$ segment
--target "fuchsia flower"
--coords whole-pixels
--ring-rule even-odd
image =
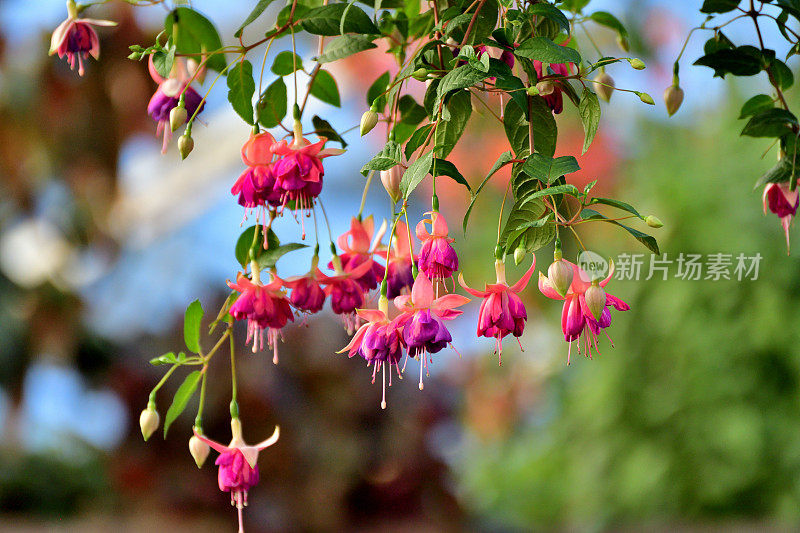
[[[90,54],[96,61],[100,54],[100,44],[97,34],[92,26],[117,26],[116,22],[104,20],[77,18],[77,10],[74,3],[68,5],[69,16],[52,33],[49,55],[58,54],[59,58],[65,58],[73,71],[77,63],[79,76],[83,76],[85,71],[84,64]]]
[[[502,364],[502,347],[501,340],[510,333],[518,338],[522,335],[527,317],[525,306],[517,294],[525,289],[534,270],[536,262],[534,255],[533,263],[527,272],[522,276],[518,282],[511,286],[506,283],[504,262],[498,260],[495,264],[497,280],[496,284],[486,284],[483,292],[471,288],[464,282],[463,275],[459,275],[459,282],[466,291],[476,297],[483,298],[479,312],[477,331],[477,335],[496,339],[496,351],[499,356],[499,364]]]
[[[789,183],[770,183],[765,187],[762,199],[765,214],[769,211],[777,215],[785,232],[788,255],[790,247],[789,228],[797,211],[800,200],[800,196],[797,189],[792,191]]]
[[[374,230],[374,218],[370,216],[360,222],[356,217],[352,217],[350,230],[342,234],[337,240],[338,246],[344,251],[339,255],[344,272],[351,272],[357,267],[364,263],[371,265],[362,276],[355,279],[361,285],[364,291],[375,289],[384,276],[384,267],[375,261],[373,257],[381,246],[381,240],[386,230],[385,220],[373,240]],[[329,269],[334,267],[332,261],[329,265]]]
[[[601,331],[610,326],[611,322],[610,308],[613,307],[620,311],[626,311],[630,309],[629,305],[620,299],[610,294],[605,293],[606,300],[599,318],[594,317],[586,302],[585,293],[592,285],[589,275],[576,265],[568,261],[563,260],[571,265],[574,272],[572,282],[565,296],[561,296],[547,277],[540,272],[538,285],[541,292],[549,298],[564,301],[562,313],[562,329],[565,339],[569,344],[567,364],[570,364],[570,354],[572,342],[577,340],[579,354],[583,343],[585,356],[591,358],[593,350],[600,354],[597,344],[597,336]],[[609,275],[598,283],[599,287],[605,287],[612,277],[614,272],[614,265],[611,261]]]
[[[153,63],[153,55],[149,59],[149,72],[153,80],[158,84],[158,88],[149,101],[147,110],[149,115],[157,122],[156,136],[163,135],[162,153],[165,153],[173,132],[170,127],[170,112],[178,106],[181,94],[183,91],[184,103],[187,114],[186,122],[190,119],[198,109],[202,111],[204,104],[202,97],[189,85],[193,75],[190,71],[187,61],[176,59],[170,77],[165,79],[157,72]]]
[[[242,293],[230,308],[229,313],[237,320],[248,320],[248,333],[246,342],[252,341],[252,349],[254,353],[259,349],[264,349],[264,337],[266,336],[268,345],[274,352],[273,361],[276,365],[278,361],[277,341],[282,327],[294,319],[286,294],[282,289],[283,281],[277,277],[267,285],[262,285],[255,271],[253,282],[240,272],[235,283],[228,282],[229,287]]]
[[[389,387],[392,383],[391,367],[394,365],[400,378],[399,360],[402,356],[403,342],[396,321],[389,321],[385,310],[357,309],[357,315],[366,321],[358,330],[348,345],[338,353],[348,351],[348,356],[352,357],[357,354],[364,358],[369,366],[373,366],[372,382],[374,383],[377,372],[382,370],[383,389],[381,407],[386,409],[386,367],[389,366]]]
[[[242,438],[241,424],[238,418],[231,419],[232,441],[226,446],[204,436],[195,429],[194,432],[195,436],[220,454],[214,464],[219,465],[218,476],[218,484],[221,491],[229,492],[231,496],[231,504],[237,508],[239,524],[239,532],[243,533],[243,522],[242,511],[244,507],[248,505],[248,491],[258,483],[260,477],[257,462],[259,453],[278,441],[280,432],[277,426],[272,436],[266,440],[254,446],[247,445]]]
[[[452,320],[463,312],[454,309],[467,303],[469,299],[463,296],[455,294],[449,294],[435,299],[433,285],[424,272],[420,272],[414,282],[410,295],[399,295],[394,300],[394,305],[402,313],[394,320],[398,327],[402,328],[402,339],[410,357],[420,357],[420,376],[419,389],[423,388],[422,378],[423,368],[427,368],[428,364],[427,354],[437,353],[453,340],[451,335],[444,324],[443,320]]]
[[[274,155],[271,150],[275,142],[274,137],[266,132],[256,134],[252,134],[242,149],[242,159],[248,168],[241,174],[231,189],[231,194],[239,196],[238,203],[248,210],[270,205],[274,207],[280,205],[281,198],[279,191],[275,191],[275,181],[272,166]]]
[[[560,114],[563,110],[563,97],[562,90],[558,83],[555,83],[553,92],[547,95],[543,96],[548,107],[552,110],[554,114]],[[569,76],[569,70],[567,64],[559,63],[550,63],[549,67],[555,75],[565,76]],[[543,66],[541,62],[537,60],[533,61],[537,75],[540,79],[546,74],[543,70]]]
[[[412,270],[412,262],[417,259],[412,252],[412,246],[407,225],[399,220],[395,226],[395,231],[392,240],[392,247],[390,251],[382,251],[378,253],[387,259],[387,294],[388,298],[392,299],[401,294],[405,288],[410,290],[414,282]]]
[[[448,237],[448,226],[442,214],[437,212],[428,212],[432,218],[420,221],[416,227],[416,234],[422,245],[418,260],[418,268],[429,278],[433,280],[439,280],[451,277],[458,268],[458,256],[450,244],[455,240]],[[426,223],[431,223],[431,232],[429,233],[426,227]]]
[[[333,276],[327,276],[317,269],[316,276],[320,283],[325,284],[324,293],[331,298],[331,307],[335,314],[341,315],[346,329],[351,335],[355,331],[358,321],[356,310],[365,306],[366,300],[363,288],[356,280],[362,276],[369,270],[371,265],[365,262],[348,272],[344,272],[340,267],[336,269],[337,274]]]
[[[284,286],[292,289],[290,297],[290,303],[298,310],[311,314],[318,312],[322,309],[326,296],[325,292],[321,286],[317,274],[318,270],[317,266],[319,258],[315,255],[312,261],[312,266],[309,272],[303,276],[295,276],[284,280]]]

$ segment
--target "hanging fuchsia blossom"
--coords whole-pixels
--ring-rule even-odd
[[[366,300],[363,288],[356,280],[362,276],[370,269],[370,263],[363,263],[348,273],[343,271],[337,257],[334,261],[336,276],[327,276],[318,270],[316,275],[319,282],[325,285],[325,294],[330,297],[331,307],[334,313],[341,315],[346,329],[351,335],[358,325],[356,310],[365,306]]]
[[[52,34],[49,55],[58,54],[59,58],[65,58],[73,71],[77,64],[79,76],[83,76],[85,71],[84,64],[90,54],[95,60],[99,59],[100,51],[100,44],[97,34],[92,26],[117,26],[116,22],[104,20],[77,18],[77,8],[74,2],[68,2],[68,18],[57,27]]]
[[[319,312],[322,308],[326,298],[326,294],[320,283],[320,279],[316,274],[320,271],[317,267],[319,259],[316,254],[312,260],[312,265],[310,270],[306,275],[290,277],[284,280],[284,286],[292,289],[290,297],[290,303],[297,309],[303,312],[311,314]]]
[[[229,287],[242,293],[228,311],[236,320],[248,320],[248,329],[247,342],[252,341],[252,349],[254,353],[259,349],[263,349],[265,336],[269,347],[274,350],[273,362],[277,365],[278,359],[277,341],[282,327],[294,319],[286,294],[282,289],[283,281],[277,278],[267,285],[261,285],[258,275],[255,270],[253,282],[240,272],[235,283],[228,282]]]
[[[401,313],[395,320],[398,327],[402,327],[402,339],[407,348],[409,356],[414,357],[420,356],[420,376],[419,389],[423,388],[422,376],[424,368],[428,367],[428,354],[437,353],[453,340],[451,335],[444,324],[443,320],[452,320],[463,312],[454,308],[465,304],[471,300],[463,296],[455,294],[449,294],[435,299],[433,285],[424,272],[420,272],[414,282],[410,295],[399,295],[394,300],[394,304]]]
[[[373,216],[370,216],[360,222],[356,217],[352,217],[350,230],[342,234],[337,241],[338,246],[344,251],[339,255],[344,271],[349,273],[364,263],[368,263],[370,267],[364,274],[356,279],[365,291],[375,289],[384,276],[384,267],[373,259],[374,256],[382,246],[381,240],[386,230],[385,220],[375,236]],[[329,265],[329,269],[334,267],[332,261]]]
[[[389,387],[392,383],[391,367],[394,366],[400,376],[399,362],[402,356],[403,344],[399,329],[396,321],[390,321],[387,317],[388,308],[383,310],[357,309],[358,316],[366,321],[358,330],[348,345],[338,353],[348,351],[348,356],[352,357],[357,354],[364,358],[369,366],[373,366],[372,382],[374,383],[377,372],[382,371],[382,379],[383,385],[381,407],[386,409],[386,371],[388,365],[389,371]],[[378,306],[385,307],[385,303]]]
[[[579,354],[582,350],[585,356],[591,358],[593,350],[600,354],[597,342],[597,335],[611,324],[610,308],[612,307],[620,311],[626,311],[630,309],[629,305],[620,299],[605,292],[605,304],[602,308],[599,318],[595,317],[587,304],[585,294],[592,285],[589,275],[575,264],[564,260],[572,266],[574,273],[571,285],[565,296],[560,295],[548,278],[540,272],[538,285],[541,292],[549,298],[564,301],[562,312],[562,329],[565,339],[569,344],[567,364],[570,364],[570,355],[572,342],[577,340]],[[614,265],[611,261],[609,274],[605,279],[598,282],[596,286],[605,287],[612,277],[614,272]]]
[[[522,276],[518,282],[511,286],[506,283],[504,262],[498,260],[495,264],[497,280],[495,284],[486,284],[483,292],[471,288],[464,283],[463,275],[459,275],[459,282],[466,291],[476,297],[483,298],[478,317],[477,335],[496,339],[496,351],[499,357],[499,364],[502,364],[502,339],[510,333],[518,338],[522,335],[527,317],[525,306],[517,294],[525,289],[534,270],[536,262],[534,257],[533,263],[527,272]]]
[[[418,267],[430,280],[441,280],[449,278],[458,270],[459,263],[457,255],[451,244],[455,240],[448,237],[448,226],[442,214],[437,212],[427,212],[432,218],[421,220],[416,227],[416,234],[422,245],[418,260]],[[431,224],[431,233],[427,230],[426,223]]]
[[[252,134],[241,150],[242,159],[248,168],[241,174],[231,189],[231,193],[238,196],[238,203],[248,210],[270,205],[274,207],[280,205],[281,199],[280,191],[276,190],[272,166],[274,155],[271,150],[275,142],[274,137],[267,132]]]
[[[788,255],[790,246],[789,228],[797,212],[800,195],[797,189],[791,190],[789,183],[770,183],[765,187],[762,199],[763,200],[764,214],[767,214],[767,208],[771,212],[777,215],[785,232]]]
[[[276,443],[279,439],[280,431],[277,425],[272,436],[266,440],[254,446],[247,445],[242,438],[241,424],[238,418],[233,418],[231,421],[232,441],[226,446],[204,436],[195,429],[194,435],[220,454],[214,464],[219,465],[218,476],[218,484],[221,491],[229,492],[231,496],[231,505],[237,508],[239,527],[239,533],[244,533],[242,511],[248,504],[248,491],[258,483],[260,477],[257,461],[260,452]]]
[[[558,83],[555,83],[552,93],[543,96],[548,107],[552,110],[554,114],[560,114],[563,110],[563,97],[562,90]],[[567,64],[559,63],[550,63],[549,67],[555,75],[565,76],[569,76],[569,70]],[[544,73],[542,64],[539,60],[534,60],[533,62],[538,78],[550,73]]]
[[[408,228],[406,224],[399,220],[395,226],[391,250],[378,252],[380,255],[387,259],[386,273],[387,281],[387,298],[392,299],[401,294],[405,290],[410,290],[414,282],[412,270],[412,262],[417,259],[412,252],[412,246]]]
[[[164,154],[172,136],[172,130],[170,126],[170,112],[179,105],[181,92],[184,97],[184,104],[187,114],[186,122],[197,112],[201,112],[204,106],[203,98],[189,85],[193,78],[188,62],[176,58],[170,78],[164,78],[157,72],[153,63],[153,55],[149,59],[149,72],[153,80],[158,84],[158,88],[149,101],[147,110],[152,119],[157,122],[157,136],[163,135],[162,152]]]

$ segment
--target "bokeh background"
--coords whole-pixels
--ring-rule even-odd
[[[785,252],[782,232],[774,216],[764,217],[754,183],[776,156],[759,140],[739,137],[738,106],[753,93],[770,91],[764,78],[735,83],[711,78],[711,70],[689,65],[701,52],[704,35],[691,40],[681,66],[686,103],[669,121],[659,95],[671,80],[671,66],[689,28],[702,22],[698,2],[594,0],[590,6],[619,14],[631,29],[633,54],[647,60],[648,70],[634,73],[626,64],[608,67],[618,86],[650,91],[658,106],[645,106],[632,94],[616,93],[603,111],[600,134],[580,162],[579,181],[599,180],[598,191],[615,194],[665,221],[654,233],[671,260],[682,253],[762,254],[758,280],[690,281],[677,278],[674,263],[668,280],[613,281],[609,290],[631,304],[632,310],[614,316],[614,349],[604,340],[594,361],[575,356],[569,368],[559,326],[560,305],[541,296],[532,283],[524,294],[530,318],[520,349],[508,341],[500,368],[489,341],[474,339],[476,303],[452,327],[462,359],[448,349],[437,356],[424,392],[409,378],[389,389],[389,410],[379,410],[380,393],[363,364],[335,353],[348,339],[330,312],[287,328],[278,368],[267,354],[248,355],[240,340],[240,402],[246,438],[259,441],[280,423],[282,440],[260,458],[262,481],[252,492],[245,519],[249,531],[664,531],[797,530],[800,526],[800,261]],[[216,486],[213,458],[199,471],[187,451],[194,406],[173,425],[167,440],[142,441],[136,419],[163,368],[146,364],[151,357],[182,348],[182,312],[198,296],[209,314],[220,306],[238,266],[232,254],[243,214],[228,190],[242,169],[238,151],[249,130],[226,104],[224,87],[212,92],[193,154],[181,164],[174,148],[164,157],[144,108],[155,87],[142,64],[126,60],[128,44],[151,42],[167,13],[161,5],[137,10],[118,2],[92,9],[91,16],[120,21],[116,29],[101,29],[102,55],[82,79],[46,54],[50,31],[66,16],[62,0],[4,0],[0,5],[0,494],[0,531],[233,531],[235,513]],[[362,140],[351,132],[347,155],[327,160],[325,199],[336,235],[347,229],[365,182],[357,169],[382,145],[378,131]],[[393,63],[378,49],[332,65],[342,97],[341,110],[313,102],[310,108],[343,130],[358,124],[367,85]],[[473,222],[467,240],[458,229],[468,195],[452,187],[441,195],[468,282],[478,285],[492,273],[493,223]],[[470,183],[477,183],[506,144],[501,130],[477,107],[467,136],[453,154]],[[212,366],[204,422],[207,435],[228,440],[229,368],[224,358]],[[253,6],[249,0],[194,0],[193,6],[207,14],[228,37]],[[588,225],[581,230],[586,246],[606,256],[647,251],[607,226]],[[560,118],[559,154],[578,154],[583,134],[570,105]],[[506,175],[479,199],[482,212],[497,212]],[[366,212],[388,217],[386,196],[378,184],[369,192]],[[280,261],[286,275],[307,271],[309,255],[302,251]],[[593,36],[609,55],[618,54],[613,34],[589,24]],[[298,227],[290,217],[275,226],[283,241],[297,240]],[[262,35],[275,15],[269,13],[246,31],[246,41]],[[180,379],[176,377],[158,394],[162,416]],[[745,20],[728,32],[734,40],[752,37]],[[300,40],[299,53],[310,62],[316,42]],[[770,28],[765,39],[783,54],[778,33]],[[536,253],[541,269],[550,263],[551,247]],[[426,203],[423,190],[411,211],[418,219]]]

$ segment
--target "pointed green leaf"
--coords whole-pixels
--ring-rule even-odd
[[[200,326],[203,315],[203,311],[202,306],[199,300],[194,300],[187,308],[185,312],[184,327],[184,338],[187,348],[194,353],[200,353]]]
[[[196,391],[201,379],[202,375],[201,371],[192,371],[185,379],[176,392],[172,402],[167,412],[164,423],[164,437],[166,438],[167,433],[170,426],[185,409],[189,401]]]

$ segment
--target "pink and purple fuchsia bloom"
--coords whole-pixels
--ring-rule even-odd
[[[316,276],[320,283],[324,285],[325,294],[330,297],[331,307],[334,313],[342,316],[345,328],[351,335],[359,325],[356,310],[365,306],[366,300],[363,288],[356,280],[362,276],[370,269],[370,264],[365,262],[348,272],[344,272],[338,264],[335,276],[327,276],[317,269]],[[337,256],[335,263],[339,261]]]
[[[496,284],[486,284],[484,291],[473,289],[464,283],[463,275],[459,276],[459,283],[467,292],[476,297],[483,298],[478,317],[477,335],[496,339],[496,351],[499,357],[499,364],[502,365],[502,339],[510,333],[518,338],[522,335],[527,317],[525,306],[517,294],[525,289],[534,270],[536,262],[534,257],[533,263],[527,272],[522,276],[518,282],[511,286],[506,283],[505,264],[499,260],[495,262],[496,276]]]
[[[557,82],[555,85],[553,92],[547,95],[543,96],[547,105],[551,109],[554,114],[560,114],[563,110],[563,97],[562,90]],[[549,64],[549,68],[557,75],[564,76],[569,76],[569,70],[567,64],[559,63],[555,64]],[[543,70],[543,65],[540,61],[534,60],[533,63],[538,77],[540,78],[545,74]]]
[[[375,289],[384,276],[384,266],[376,262],[373,258],[378,251],[382,247],[381,240],[386,230],[386,222],[382,224],[376,235],[374,228],[374,218],[370,216],[360,222],[356,217],[352,217],[350,230],[338,237],[337,244],[343,251],[339,256],[344,272],[350,272],[367,262],[370,266],[363,275],[354,278],[362,287],[364,291]],[[329,265],[329,269],[334,267],[332,261]]]
[[[412,357],[420,357],[420,376],[419,389],[423,388],[422,375],[428,364],[428,355],[441,351],[446,345],[451,343],[452,338],[443,321],[454,319],[463,312],[454,308],[469,303],[469,299],[463,296],[455,294],[448,294],[438,298],[434,298],[434,287],[424,272],[420,272],[414,282],[410,295],[399,295],[394,300],[394,305],[402,313],[394,320],[398,327],[402,329],[402,340],[407,349],[408,355]]]
[[[149,61],[149,72],[153,80],[158,84],[158,88],[149,101],[147,110],[152,119],[157,122],[156,136],[163,135],[162,153],[165,153],[172,136],[172,130],[170,126],[170,112],[179,105],[181,92],[183,94],[185,107],[187,114],[186,122],[197,112],[202,112],[204,105],[203,99],[189,84],[197,75],[189,72],[188,62],[176,58],[170,78],[163,77],[156,71],[151,54]]]
[[[231,419],[232,441],[226,446],[207,438],[195,429],[194,435],[220,454],[214,464],[219,465],[218,476],[218,483],[220,491],[229,492],[231,496],[231,505],[237,508],[239,527],[239,533],[244,533],[242,511],[248,504],[248,491],[258,483],[260,477],[257,462],[259,453],[278,441],[280,432],[277,426],[272,436],[264,441],[254,446],[247,445],[242,438],[241,424],[238,418]]]
[[[629,305],[620,299],[605,292],[605,303],[598,319],[593,315],[587,304],[585,294],[592,285],[589,274],[573,263],[564,260],[572,266],[574,273],[571,285],[564,296],[560,295],[549,279],[540,272],[538,285],[541,292],[549,298],[564,301],[562,312],[562,329],[565,339],[569,344],[567,364],[570,364],[570,354],[573,341],[577,341],[579,353],[583,352],[586,357],[592,358],[592,350],[600,354],[597,342],[597,337],[601,331],[610,326],[611,322],[610,308],[612,307],[620,311],[626,311],[630,309]],[[608,276],[597,284],[601,288],[606,286],[614,274],[614,265],[611,261]]]
[[[386,371],[388,365],[389,375],[389,386],[392,386],[392,378],[391,367],[395,367],[399,377],[401,377],[399,362],[402,356],[403,344],[400,332],[396,321],[389,321],[386,314],[388,307],[385,298],[380,306],[387,310],[358,309],[357,313],[359,317],[366,321],[358,330],[348,345],[338,353],[346,351],[351,358],[357,354],[367,360],[367,366],[373,366],[372,383],[374,383],[376,374],[382,371],[382,395],[381,408],[386,409]]]
[[[254,280],[252,281],[240,273],[235,283],[228,282],[229,287],[240,292],[240,295],[230,308],[229,312],[236,320],[248,320],[248,329],[247,342],[252,341],[252,349],[254,353],[259,349],[264,349],[266,336],[268,346],[274,350],[273,363],[278,364],[277,341],[281,330],[288,322],[294,319],[286,294],[282,289],[283,281],[277,278],[267,285],[262,285],[254,270]]]
[[[789,228],[797,212],[800,195],[797,189],[791,190],[789,183],[770,183],[765,187],[762,199],[765,214],[769,211],[777,215],[785,232],[788,255],[790,248]]]
[[[408,227],[404,222],[398,221],[395,227],[391,250],[378,252],[387,260],[387,298],[392,299],[406,291],[410,291],[414,281],[412,269],[412,262],[417,260],[417,257],[413,255],[411,240]]]
[[[84,64],[90,54],[95,60],[99,59],[100,51],[100,44],[97,34],[92,26],[116,26],[117,22],[94,19],[77,19],[77,9],[74,4],[68,4],[69,16],[52,33],[49,55],[58,54],[59,58],[65,58],[73,71],[77,64],[79,76],[83,76],[85,71]]]
[[[247,168],[240,176],[231,189],[231,193],[238,196],[238,203],[245,208],[245,217],[248,211],[265,207],[269,205],[273,207],[280,205],[281,199],[280,191],[275,189],[275,180],[272,168],[274,157],[271,149],[275,142],[274,137],[266,132],[256,134],[252,134],[242,148],[242,159]],[[266,222],[266,215],[261,209],[259,215],[263,214]]]
[[[451,244],[455,240],[448,237],[448,227],[446,221],[441,213],[435,212],[427,212],[431,215],[431,219],[424,219],[417,224],[416,231],[417,238],[423,243],[418,259],[418,267],[430,280],[441,280],[449,278],[458,270],[459,263],[457,255]],[[427,230],[426,223],[431,223],[431,233]]]

